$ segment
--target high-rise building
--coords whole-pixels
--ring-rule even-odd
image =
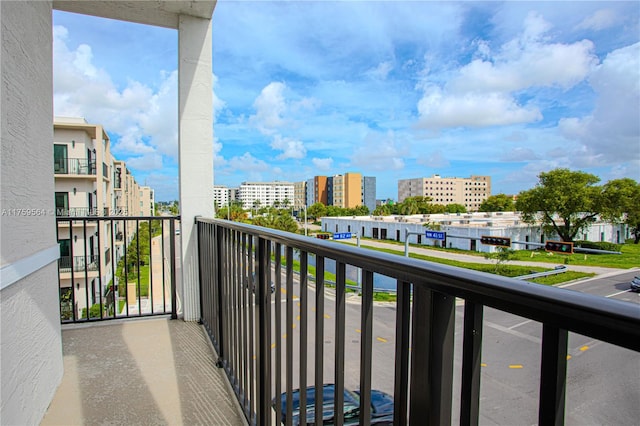
[[[364,176],[362,180],[362,200],[361,205],[366,206],[371,214],[376,208],[376,177]]]
[[[432,177],[426,178],[403,179],[398,181],[398,202],[402,202],[409,197],[420,196],[431,197],[432,203],[445,205],[452,204],[457,204],[464,205],[468,211],[477,211],[481,203],[491,195],[491,176],[472,176],[468,178],[462,178],[452,177],[446,178],[439,175],[433,175]]]
[[[331,205],[343,208],[354,208],[359,206],[366,205],[372,212],[375,208],[376,186],[376,177],[363,177],[361,173],[353,172],[346,172],[348,173],[331,176],[317,176],[307,181],[307,194],[308,206],[320,201],[325,205]]]

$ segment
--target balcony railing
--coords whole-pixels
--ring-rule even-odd
[[[169,315],[177,319],[175,227],[178,217],[114,217],[83,216],[70,218],[57,217],[57,239],[69,241],[70,255],[59,258],[59,283],[61,319],[62,323],[94,321],[156,315]],[[105,258],[103,262],[96,256],[91,256],[83,250],[73,250],[78,240],[86,241],[93,235],[96,246],[104,248]],[[127,244],[116,244],[116,241],[131,241]],[[110,232],[95,232],[96,228],[103,230]]]
[[[370,424],[371,409],[373,318],[373,281],[375,273],[396,280],[395,324],[384,325],[395,332],[395,349],[383,368],[393,370],[394,425],[414,424],[447,425],[452,423],[454,377],[459,390],[459,424],[477,425],[479,421],[481,369],[485,307],[541,323],[539,386],[538,409],[538,424],[564,424],[569,331],[638,352],[640,348],[640,312],[637,305],[559,288],[533,284],[489,274],[422,261],[223,220],[197,218],[200,278],[201,319],[219,356],[218,365],[224,368],[249,424],[266,425],[292,419],[294,381],[299,385],[299,418],[304,422],[307,411],[314,411],[315,424],[323,424],[322,399],[317,397],[314,405],[307,406],[306,386],[323,387],[325,375],[325,347],[328,339],[332,346],[335,393],[333,408],[335,424],[341,425],[344,406],[346,334],[347,326],[357,328],[359,351],[348,355],[348,360],[357,362],[360,402],[359,425]],[[362,294],[359,319],[347,323],[345,311],[348,265],[360,270]],[[462,334],[460,369],[454,371],[454,336],[456,329],[456,300],[464,301],[463,321],[457,331]],[[335,260],[335,304],[325,306],[325,265]],[[335,326],[325,328],[326,308],[335,305]],[[272,305],[269,283],[274,280],[276,300]],[[294,304],[299,307],[299,325],[294,324]],[[271,404],[275,397],[279,402],[282,391],[287,404]],[[309,275],[311,258],[315,261],[315,274]],[[313,293],[308,278],[316,280]],[[314,371],[313,381],[306,376]],[[297,261],[299,271],[293,271]]]
[[[95,160],[91,160],[80,158],[58,158],[54,160],[54,174],[61,174],[84,175],[96,175],[96,164]]]
[[[59,272],[70,272],[73,266],[73,271],[78,272],[87,270],[88,271],[97,271],[99,267],[99,256],[61,256],[59,259]]]

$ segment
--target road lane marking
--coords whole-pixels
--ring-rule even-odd
[[[541,344],[541,339],[536,337],[525,334],[497,324],[490,322],[486,321],[485,324],[497,330],[525,339],[537,344],[537,345]]]
[[[377,340],[381,342],[386,343],[387,341],[387,340],[381,337],[376,337]]]
[[[325,313],[324,316],[324,318],[329,319],[330,317],[330,315]]]
[[[626,289],[628,290],[621,291],[605,296],[605,297],[609,298],[614,297],[618,295],[630,292],[630,290]]]
[[[361,333],[361,330],[359,329],[354,330],[358,333]]]
[[[522,369],[523,367],[523,365],[517,364],[516,364],[509,365],[509,368],[512,369]]]
[[[589,349],[590,347],[586,345],[584,346],[583,346],[580,348],[578,349],[583,352]]]
[[[487,364],[485,363],[481,363],[481,367],[487,367]]]
[[[527,320],[520,323],[514,325],[510,327],[507,328],[511,330],[512,330],[526,324],[533,322],[532,320]]]
[[[567,355],[567,360],[569,360],[573,357],[571,355]]]

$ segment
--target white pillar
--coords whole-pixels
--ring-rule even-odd
[[[212,83],[212,33],[211,20],[181,15],[179,23],[179,181],[181,222],[182,278],[178,292],[185,321],[197,321],[200,316],[199,291],[199,281],[197,239],[194,223],[195,216],[214,217],[213,198],[213,112]]]

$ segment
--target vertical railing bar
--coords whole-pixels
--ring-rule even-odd
[[[208,297],[204,289],[208,287],[205,281],[209,278],[208,270],[205,270],[207,263],[204,263],[206,242],[204,238],[202,229],[204,225],[198,221],[197,215],[195,219],[196,237],[196,242],[198,249],[198,263],[199,285],[200,301],[199,299],[200,313],[200,324],[206,324],[205,300]]]
[[[247,237],[245,233],[240,234],[240,248],[237,250],[239,258],[239,266],[240,268],[239,275],[241,283],[241,298],[240,321],[241,321],[239,333],[240,337],[241,364],[240,368],[242,372],[242,391],[240,403],[244,411],[248,401],[247,396],[248,382],[250,378],[247,371],[248,366],[247,357],[247,316],[248,312],[247,305],[247,295],[248,287],[246,254],[246,241]]]
[[[307,295],[308,285],[308,253],[305,251],[300,251],[300,273],[299,277],[300,283],[300,322],[299,341],[300,345],[299,356],[300,371],[299,375],[300,403],[300,417],[301,421],[306,421],[307,393],[306,394],[307,382],[307,352],[308,354],[307,341],[308,323],[307,319],[308,311],[308,299]]]
[[[275,404],[275,425],[281,424],[282,420],[281,398],[282,390],[282,308],[281,304],[282,284],[282,245],[276,242],[275,249],[275,293],[274,297],[275,301],[275,324],[274,328],[275,354],[275,397],[278,398],[278,403]]]
[[[224,366],[224,360],[226,356],[226,347],[224,342],[225,322],[225,317],[223,296],[223,273],[222,269],[223,261],[223,240],[222,240],[224,229],[220,225],[215,225],[214,233],[215,243],[215,251],[213,261],[216,262],[216,277],[215,290],[217,294],[217,304],[218,312],[216,326],[218,346],[218,359],[216,364],[219,368]]]
[[[337,426],[343,426],[344,395],[344,374],[345,326],[345,294],[346,272],[346,265],[342,262],[336,261],[336,309],[335,332],[335,385],[334,420]]]
[[[250,424],[255,418],[255,376],[254,343],[255,329],[255,321],[254,317],[255,305],[255,300],[253,274],[255,270],[254,258],[255,254],[254,249],[254,237],[250,235],[248,248],[249,258],[249,277],[250,281],[249,286],[250,290],[248,294],[250,302],[249,311],[249,371],[251,379],[250,381],[249,398],[249,410],[250,412],[249,419]]]
[[[258,251],[257,255],[258,263],[258,285],[256,290],[258,301],[258,342],[259,342],[257,354],[258,369],[257,380],[257,424],[266,426],[270,425],[271,420],[270,409],[270,359],[269,355],[270,351],[269,332],[270,323],[268,320],[268,297],[267,289],[270,273],[269,263],[270,257],[270,245],[269,241],[263,238],[258,238]]]
[[[123,266],[124,285],[123,285],[125,296],[126,317],[129,317],[128,291],[128,270],[127,253],[128,249],[127,234],[127,220],[123,220],[123,243],[124,247],[123,254],[124,261]]]
[[[286,338],[285,336],[286,346],[286,417],[287,425],[292,425],[293,405],[293,399],[292,395],[293,389],[293,248],[287,245],[286,250]]]
[[[177,319],[177,301],[176,278],[176,263],[175,232],[175,224],[176,218],[172,218],[170,222],[170,231],[171,235],[170,237],[171,275],[171,319]]]
[[[87,250],[87,219],[83,219],[83,236],[84,258],[84,273],[85,289],[86,311],[86,318],[88,322],[90,319],[90,315],[89,292],[88,265],[87,258],[88,257]],[[72,258],[72,260],[72,270],[74,267]]]
[[[166,296],[166,289],[165,282],[166,278],[165,263],[165,220],[160,220],[161,228],[161,251],[162,273],[162,292],[163,308],[163,312],[167,313]],[[201,259],[203,261],[205,260]]]
[[[483,305],[466,300],[464,308],[464,321],[462,358],[460,424],[462,426],[478,426],[479,417],[480,382],[481,374],[481,358],[483,331]]]
[[[394,425],[402,426],[407,424],[407,418],[408,384],[410,334],[410,300],[411,294],[410,283],[397,279],[396,326],[395,353],[394,395]]]
[[[438,292],[432,292],[432,316],[431,320],[432,332],[430,369],[431,367],[432,388],[431,395],[433,399],[432,424],[451,424],[452,397],[455,321],[455,297]]]
[[[369,426],[371,419],[371,381],[372,359],[373,318],[373,272],[363,269],[362,274],[361,318],[360,324],[361,330],[360,361],[360,408],[359,419],[360,425]]]
[[[75,277],[73,263],[71,263],[71,283],[72,305],[73,321],[75,322],[79,320],[77,313],[77,305],[76,307],[77,302],[76,298]],[[69,219],[69,232],[70,240],[69,238],[70,256],[71,262],[73,262],[74,253],[73,229],[73,221]]]
[[[564,425],[565,396],[566,388],[567,358],[568,331],[546,323],[543,324],[540,385],[539,424],[560,426]]]
[[[315,423],[318,425],[322,424],[323,402],[324,368],[323,370],[324,356],[324,285],[325,287],[324,276],[325,258],[322,256],[316,256],[316,304],[315,327],[315,396]]]
[[[137,269],[136,267],[137,275],[137,289],[138,311],[138,316],[142,316],[142,310],[141,301],[142,297],[141,292],[141,275],[140,266],[141,262],[140,255],[140,223],[138,219],[136,219],[136,239],[137,261]]]
[[[430,382],[430,368],[424,368],[431,365],[431,360],[429,348],[431,337],[430,319],[431,313],[431,292],[423,283],[413,284],[411,331],[411,345],[409,415],[409,425],[416,425],[429,424],[432,400]]]
[[[102,283],[103,285],[102,278],[103,274],[102,267],[103,259],[104,255],[102,251],[101,238],[101,219],[96,220],[97,235],[98,257],[97,255],[98,271],[98,277],[99,297],[100,315],[100,319],[104,319],[104,307],[103,302]],[[94,259],[90,259],[92,263]],[[87,263],[85,258],[85,264]]]
[[[154,315],[153,291],[154,286],[153,285],[154,274],[153,273],[153,237],[154,239],[152,224],[152,220],[150,219],[148,220],[149,234],[149,285],[148,294],[150,305],[151,314]]]
[[[229,274],[230,290],[229,288],[231,312],[230,318],[231,326],[231,334],[230,357],[232,376],[232,384],[238,393],[239,389],[238,364],[238,320],[237,297],[237,293],[238,285],[236,257],[237,253],[236,246],[238,232],[232,229],[230,232],[229,246],[230,250],[229,263]]]
[[[110,259],[111,266],[111,270],[112,282],[110,291],[111,291],[113,303],[113,318],[117,317],[116,316],[116,309],[115,286],[116,277],[115,272],[115,262],[116,264],[115,257],[116,259],[115,245],[114,224],[114,220],[110,218],[111,240],[110,248],[111,260]]]

